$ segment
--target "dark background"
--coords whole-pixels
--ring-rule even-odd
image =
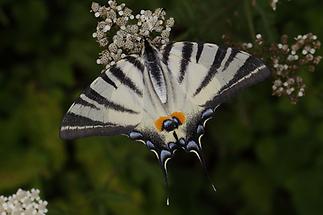
[[[124,137],[111,137],[87,138],[70,142],[59,140],[58,133],[62,116],[82,90],[98,75],[101,69],[95,62],[100,49],[92,37],[97,21],[90,12],[91,1],[65,0],[0,0],[0,63],[0,194],[7,195],[15,193],[18,188],[30,189],[34,187],[40,189],[42,198],[49,202],[49,214],[219,214],[264,215],[268,214],[316,215],[323,214],[323,86],[322,63],[314,73],[303,71],[303,76],[307,85],[306,96],[295,106],[286,99],[271,96],[271,79],[244,91],[219,108],[216,117],[208,124],[206,135],[202,138],[210,176],[218,188],[216,194],[212,191],[197,159],[191,154],[180,152],[169,164],[171,188],[171,207],[165,206],[165,192],[162,174],[155,156],[142,145],[131,141]],[[268,1],[257,1],[254,7],[249,0],[154,0],[125,0],[126,5],[136,11],[163,7],[176,21],[172,39],[177,41],[186,40],[222,43],[221,36],[225,33],[231,34],[236,41],[252,41],[256,33],[261,33],[267,41],[278,41],[281,35],[285,33],[292,37],[311,32],[323,39],[323,8],[321,0],[280,0],[276,12],[271,11]]]

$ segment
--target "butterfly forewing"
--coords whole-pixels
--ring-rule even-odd
[[[143,101],[143,85],[142,78],[144,67],[139,57],[129,56],[127,58],[120,61],[101,74],[80,96],[72,105],[66,114],[62,122],[60,136],[65,139],[71,139],[85,136],[104,135],[110,135],[127,134],[140,123],[142,117]]]
[[[193,102],[200,106],[207,107],[214,107],[223,102],[223,98],[231,94],[244,87],[257,83],[267,77],[270,73],[268,69],[263,63],[262,61],[252,56],[245,52],[229,47],[221,47],[214,44],[204,43],[182,42],[178,42],[176,43],[171,43],[163,47],[162,54],[164,62],[168,64],[181,86],[187,91]]]

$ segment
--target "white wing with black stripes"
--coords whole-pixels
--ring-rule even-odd
[[[60,135],[63,139],[70,139],[85,136],[126,134],[132,139],[145,143],[149,150],[153,151],[159,160],[166,176],[166,163],[173,156],[175,151],[180,148],[196,154],[203,164],[202,148],[200,140],[204,132],[205,122],[212,117],[217,107],[229,96],[241,89],[256,83],[266,78],[270,73],[262,61],[242,51],[227,47],[221,47],[214,44],[185,42],[170,43],[159,49],[153,46],[149,41],[145,40],[144,49],[141,56],[129,56],[121,60],[100,75],[80,96],[69,109],[63,120]]]
[[[263,63],[262,61],[254,57],[243,51],[228,47],[220,47],[214,44],[204,43],[181,42],[165,45],[162,50],[163,56],[163,61],[167,63],[180,84],[189,94],[194,102],[199,106],[214,107],[222,102],[225,97],[244,87],[254,84],[266,78],[270,73],[268,69]]]
[[[143,101],[143,80],[142,78],[144,69],[139,57],[129,56],[128,57],[120,61],[109,69],[102,73],[80,96],[72,105],[66,114],[62,122],[60,133],[60,136],[65,139],[70,139],[87,136],[104,135],[110,135],[127,134],[140,123],[142,117]]]

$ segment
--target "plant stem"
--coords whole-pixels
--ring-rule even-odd
[[[256,8],[256,9],[260,15],[263,23],[266,34],[266,35],[271,43],[273,40],[273,36],[272,32],[270,28],[270,23],[268,21],[266,14],[261,7],[257,3]]]
[[[255,30],[253,21],[252,16],[252,12],[250,8],[250,0],[245,0],[244,3],[245,3],[244,6],[246,7],[244,7],[247,20],[247,22],[249,30],[250,35],[252,39],[255,39]]]

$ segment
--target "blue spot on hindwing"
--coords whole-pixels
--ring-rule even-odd
[[[209,108],[210,109],[206,109],[202,114],[202,120],[205,120],[209,118],[213,115],[214,111],[213,110]]]
[[[150,151],[151,148],[152,149],[156,148],[155,147],[154,145],[151,141],[147,140],[149,141],[146,141],[146,145]]]
[[[134,140],[142,139],[143,137],[143,136],[140,132],[132,131],[129,135],[130,138]]]
[[[204,127],[202,125],[198,125],[197,130],[197,134],[200,135],[204,133]]]

